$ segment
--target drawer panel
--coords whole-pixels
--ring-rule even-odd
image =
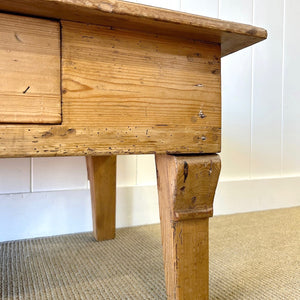
[[[0,123],[59,124],[61,121],[61,99],[60,76],[60,26],[59,22],[35,18],[4,14],[0,13],[0,71],[1,75],[0,86]]]

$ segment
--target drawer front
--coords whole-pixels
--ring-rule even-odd
[[[61,99],[60,76],[60,26],[59,22],[27,17],[5,14],[0,13],[0,72],[1,76],[0,85],[0,123],[57,124],[61,123]]]

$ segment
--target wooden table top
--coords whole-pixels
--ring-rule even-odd
[[[187,38],[189,38],[221,44],[221,55],[224,56],[256,43],[267,38],[267,33],[265,29],[243,24],[195,15],[127,2],[116,0],[30,0],[1,0],[0,5],[0,10],[8,12],[23,14],[42,17],[66,20],[78,21],[86,23],[111,26],[127,29],[132,29],[147,32],[178,36],[183,35]]]

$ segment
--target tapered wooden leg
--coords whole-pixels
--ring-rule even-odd
[[[88,173],[88,177],[90,181],[90,185],[92,206],[93,230],[96,240],[100,241],[112,239],[115,237],[115,220],[116,198],[116,156],[90,156],[86,157]]]
[[[164,256],[166,287],[169,300],[178,299],[187,300],[208,299],[208,283],[209,279],[208,258],[208,219],[213,215],[213,201],[221,166],[220,160],[218,155],[185,156],[161,155],[157,155],[156,160],[162,237]]]

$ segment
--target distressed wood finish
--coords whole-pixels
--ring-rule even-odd
[[[0,70],[1,74],[0,87],[0,122],[5,123],[60,123],[61,119],[60,64],[60,26],[58,22],[4,14],[0,13]]]
[[[0,5],[0,10],[31,15],[83,22],[88,23],[118,27],[154,33],[164,33],[165,35],[184,36],[189,38],[221,44],[222,52],[222,56],[229,54],[251,45],[260,41],[267,37],[267,33],[264,29],[252,26],[194,15],[127,2],[115,0],[8,0],[1,0]]]
[[[166,145],[178,143],[177,147],[183,146],[179,140],[175,141],[172,135],[174,129],[179,126],[185,129],[185,135],[189,135],[191,141],[196,137],[195,131],[206,129],[210,132],[218,132],[221,126],[220,50],[218,45],[201,43],[184,39],[173,39],[150,34],[120,30],[99,26],[87,25],[71,22],[62,22],[62,58],[63,76],[62,80],[63,92],[63,108],[64,124],[75,126],[98,126],[102,129],[109,127],[119,127],[122,131],[129,127],[140,126],[144,127],[143,132],[151,128],[153,132],[158,127],[165,127],[170,134],[163,139]]]
[[[228,49],[237,50],[236,43],[243,47],[266,37],[266,31],[255,27],[228,22],[118,1],[45,0],[41,1],[14,0],[0,2],[0,9],[21,13],[101,24],[106,26],[90,25],[62,20],[62,84],[63,90],[62,121],[61,125],[0,125],[0,157],[92,155],[155,153],[220,153],[221,133],[220,68],[220,58]],[[51,123],[47,118],[43,116],[38,122]],[[34,102],[45,113],[45,107],[38,102]],[[34,90],[30,89],[26,91],[27,97]],[[31,111],[25,117],[32,120]],[[9,111],[9,106],[5,105],[3,109]],[[43,19],[35,22],[48,22]],[[45,97],[38,97],[41,102]]]
[[[213,204],[213,200],[219,176],[221,166],[219,157],[216,155],[192,156],[183,156],[157,155],[156,160],[162,237],[165,267],[165,274],[168,299],[182,299],[186,300],[201,299],[208,299],[208,282],[209,278],[208,261],[208,218],[212,216]]]
[[[130,154],[163,153],[198,153],[202,152],[213,153],[220,151],[220,130],[212,131],[208,131],[207,128],[196,130],[194,137],[184,133],[189,131],[178,124],[170,135],[168,127],[160,126],[149,128],[142,126],[130,126],[120,128],[108,127],[89,127],[83,126],[79,127],[69,126],[54,126],[0,125],[0,157],[25,157],[48,156],[105,155]],[[173,143],[166,144],[165,138],[172,138]]]
[[[97,156],[99,157],[88,156],[86,159],[88,172],[88,176],[90,183],[91,197],[92,205],[93,227],[94,237],[99,241],[113,239],[115,236],[115,221],[116,199],[116,156]]]
[[[203,43],[191,40],[109,28],[96,25],[88,25],[71,22],[62,22],[62,54],[63,120],[60,126],[18,126],[0,125],[0,156],[5,157],[30,156],[83,155],[141,153],[214,153],[220,151],[221,133],[220,47],[216,44]],[[22,136],[21,140],[15,136]]]

